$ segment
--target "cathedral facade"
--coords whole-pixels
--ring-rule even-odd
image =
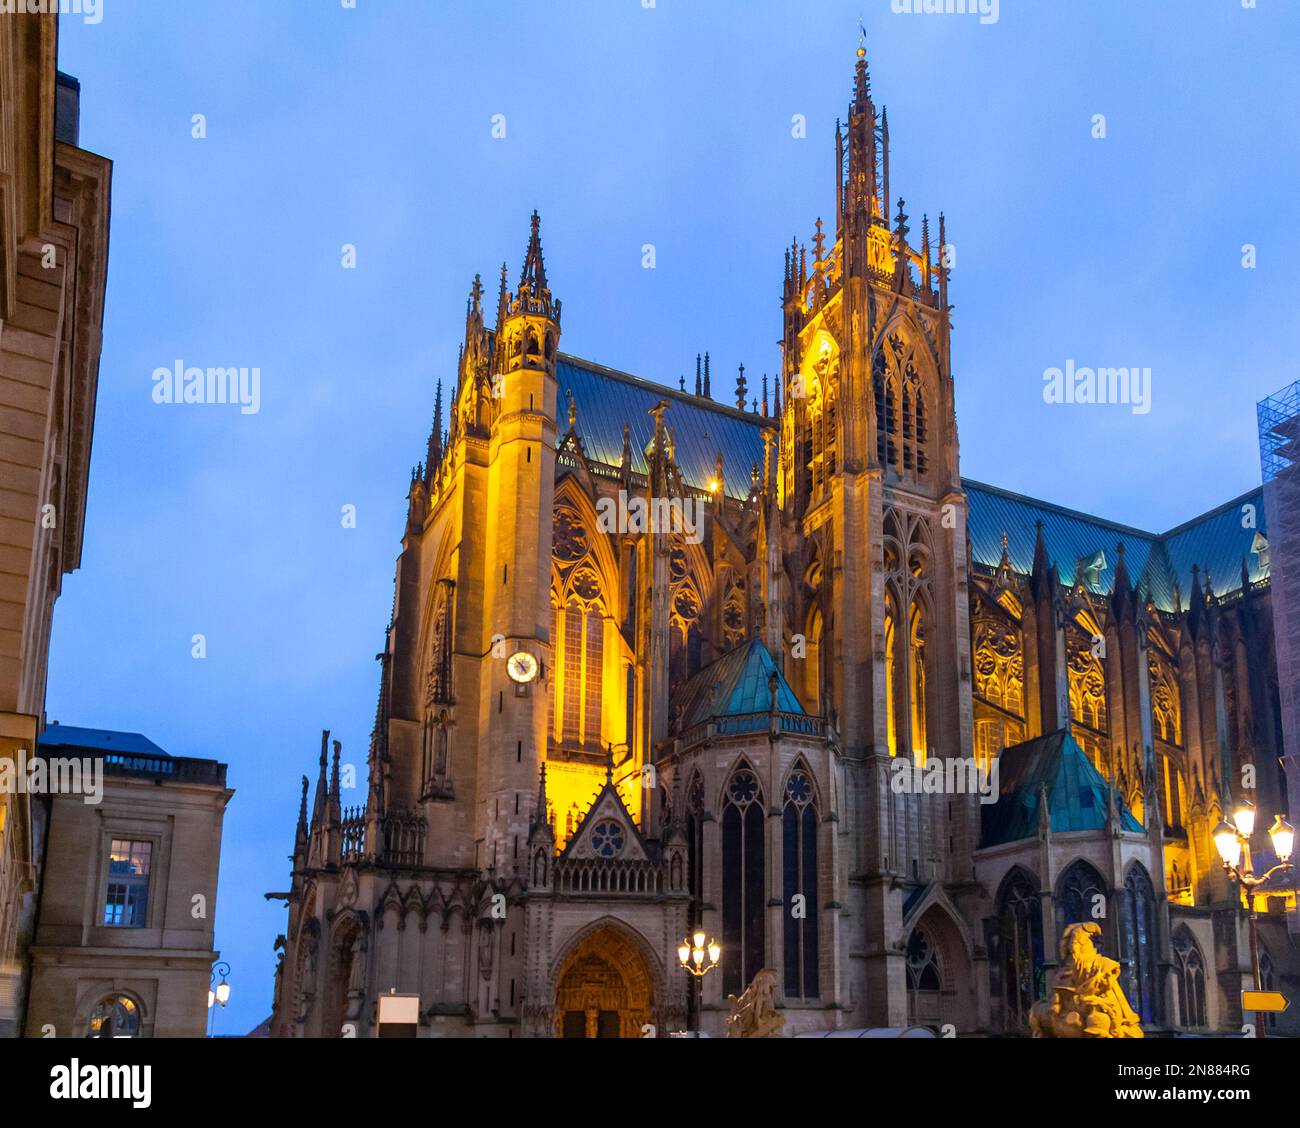
[[[562,309],[549,284],[536,214],[517,286],[503,272],[493,319],[476,278],[445,429],[441,385],[425,461],[413,474],[362,806],[342,807],[339,746],[323,737],[312,803],[304,776],[271,1031],[281,1037],[372,1036],[380,996],[418,998],[416,1034],[431,1037],[639,1037],[691,1028],[722,1035],[732,997],[770,968],[786,1033],[923,1024],[950,1035],[1027,1033],[1029,1007],[1046,993],[1064,926],[1087,919],[1102,925],[1101,947],[1125,968],[1125,991],[1149,1033],[1239,1030],[1251,969],[1244,903],[1219,866],[1210,833],[1243,797],[1269,814],[1287,809],[1262,496],[1242,497],[1164,535],[1149,534],[961,478],[951,367],[945,220],[913,232],[902,201],[891,207],[888,121],[875,107],[861,52],[846,130],[837,129],[834,223],[785,253],[781,376],[751,390],[741,369],[732,405],[715,400],[710,358],[698,359],[694,388],[669,388],[561,353]],[[1262,959],[1275,989],[1296,981],[1295,881],[1259,890]],[[678,946],[697,930],[721,945],[720,965],[697,982],[679,965]]]

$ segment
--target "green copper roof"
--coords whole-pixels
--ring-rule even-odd
[[[774,672],[777,676],[777,710],[784,713],[805,714],[804,709],[767,649],[759,640],[755,639],[736,648],[699,672],[680,687],[674,695],[674,706],[681,709],[681,728],[685,729],[713,718],[770,712],[771,696],[767,683]]]
[[[999,801],[982,810],[981,849],[1038,837],[1041,803],[1045,786],[1052,832],[1101,830],[1106,826],[1110,788],[1074,738],[1063,730],[1004,750],[999,757]],[[1120,823],[1123,831],[1140,832],[1144,829],[1119,798]]]

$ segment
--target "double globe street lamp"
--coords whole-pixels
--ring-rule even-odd
[[[1292,868],[1291,858],[1294,846],[1294,828],[1279,814],[1268,832],[1278,863],[1262,874],[1256,874],[1249,846],[1256,827],[1256,807],[1246,800],[1233,810],[1232,822],[1222,821],[1213,834],[1215,845],[1226,871],[1246,892],[1249,911],[1249,928],[1254,991],[1262,991],[1257,920],[1254,891],[1275,875]],[[1256,1013],[1256,1035],[1264,1037],[1264,1026],[1261,1015]]]

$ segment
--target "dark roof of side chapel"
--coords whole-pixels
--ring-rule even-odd
[[[1111,790],[1072,735],[1063,730],[1003,750],[999,757],[998,802],[982,807],[981,849],[1038,837],[1042,797],[1045,786],[1052,833],[1102,830],[1106,825]],[[1141,832],[1142,827],[1119,797],[1120,823],[1124,831]]]
[[[1193,585],[1192,567],[1200,568],[1202,588],[1208,571],[1216,597],[1240,591],[1243,560],[1253,585],[1269,576],[1253,550],[1256,533],[1267,536],[1261,487],[1167,532],[1155,534],[964,478],[969,508],[968,529],[974,563],[995,569],[1001,559],[1004,532],[1013,570],[1026,575],[1032,571],[1037,523],[1042,521],[1049,560],[1057,565],[1063,582],[1073,582],[1078,562],[1102,551],[1107,564],[1090,590],[1099,595],[1112,595],[1118,545],[1123,543],[1130,582],[1151,596],[1159,610],[1187,609]],[[650,409],[665,398],[671,405],[663,418],[675,440],[677,462],[688,484],[705,491],[714,475],[717,456],[722,455],[727,495],[740,500],[749,494],[752,469],[764,462],[764,430],[774,430],[777,421],[561,353],[556,366],[562,407],[571,391],[577,408],[577,432],[589,460],[617,468],[622,460],[624,424],[629,425],[632,471],[640,474],[646,471],[644,452],[654,435]],[[1255,526],[1243,521],[1243,506],[1253,506]]]

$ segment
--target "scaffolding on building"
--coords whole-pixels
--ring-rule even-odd
[[[1274,481],[1286,470],[1300,463],[1300,380],[1285,389],[1259,403],[1257,408],[1263,477],[1265,484]]]

